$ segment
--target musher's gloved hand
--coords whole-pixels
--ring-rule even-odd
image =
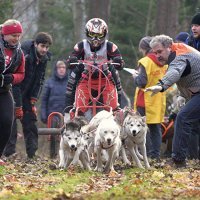
[[[16,107],[15,110],[15,114],[16,118],[21,120],[23,117],[23,111],[22,107]]]
[[[121,97],[122,95],[120,90],[117,94],[118,94],[118,101],[120,109],[121,107],[121,102],[122,104],[121,100]]]
[[[122,58],[118,56],[113,58],[113,63],[117,63],[120,65],[115,65],[115,68],[118,70],[122,70],[124,65],[124,61],[121,59]]]

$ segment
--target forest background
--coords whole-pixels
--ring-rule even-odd
[[[107,23],[109,27],[108,39],[117,44],[126,63],[126,67],[133,68],[137,67],[137,61],[141,56],[138,50],[138,44],[140,39],[147,35],[153,36],[159,34],[165,34],[170,36],[173,38],[181,31],[186,31],[190,33],[191,19],[194,14],[199,11],[200,4],[200,0],[0,0],[0,24],[10,18],[18,19],[22,24],[24,28],[24,34],[22,40],[33,38],[36,33],[40,31],[48,31],[53,37],[54,43],[50,50],[52,53],[52,59],[47,69],[46,78],[50,76],[55,60],[62,58],[63,59],[67,59],[76,43],[85,37],[85,24],[91,17],[98,17],[104,19]],[[120,73],[123,87],[132,101],[133,100],[134,90],[133,80],[130,74],[122,70]]]

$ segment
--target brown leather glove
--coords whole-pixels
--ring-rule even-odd
[[[15,114],[16,118],[21,120],[23,117],[23,111],[22,107],[16,107],[15,110]]]

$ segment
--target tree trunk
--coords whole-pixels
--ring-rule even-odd
[[[85,0],[73,0],[73,16],[74,32],[74,39],[76,42],[81,40],[83,39],[85,35],[84,32],[86,20],[85,7]]]
[[[36,0],[17,0],[19,1],[14,1],[14,5],[13,18],[14,18],[20,21],[22,24],[24,32],[23,35],[23,39],[32,37],[37,31],[38,29],[38,25],[37,25],[39,13],[38,10],[38,1]]]
[[[109,23],[110,9],[111,0],[88,0],[87,2],[88,6],[87,4],[88,9],[87,14],[87,20],[88,20],[95,17],[103,19],[106,23]]]
[[[173,37],[177,34],[178,21],[180,0],[167,1],[165,0],[157,0],[157,5],[156,20],[155,24],[156,26],[154,30],[155,30],[155,34],[165,34],[170,36]]]

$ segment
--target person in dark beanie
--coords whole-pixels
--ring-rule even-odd
[[[190,36],[189,33],[185,32],[180,32],[177,36],[176,34],[175,41],[176,42],[181,42],[186,43],[188,37]]]
[[[25,62],[24,55],[20,47],[20,43],[19,43],[23,30],[21,23],[18,20],[10,19],[6,21],[1,25],[0,38],[0,157],[1,159],[2,154],[11,134],[14,115],[14,104],[12,95],[11,90],[11,86],[19,83],[23,80],[24,76],[25,66]],[[4,165],[6,163],[0,159],[0,164],[0,165]]]
[[[188,157],[191,159],[200,159],[200,121],[196,121],[198,122],[193,123],[192,130],[192,132],[190,136],[190,140],[188,152]],[[200,12],[198,12],[192,17],[191,24],[191,33],[189,37],[187,38],[186,43],[187,44],[190,46],[191,46],[199,51],[200,51]]]
[[[40,95],[44,81],[45,74],[47,63],[50,59],[50,55],[49,48],[52,43],[52,36],[45,32],[38,32],[34,40],[27,40],[22,43],[22,49],[24,53],[25,57],[25,77],[23,81],[19,84],[15,85],[13,88],[13,92],[15,103],[15,118],[20,119],[22,124],[25,141],[26,151],[28,158],[33,158],[38,147],[38,130],[36,124],[37,118],[37,114],[36,103]],[[11,136],[7,145],[4,151],[4,155],[7,157],[15,153],[16,142],[17,138],[17,130],[16,119],[15,121]]]
[[[199,51],[200,51],[200,12],[196,14],[192,17],[191,24],[191,33],[189,37],[187,38],[186,43],[187,45],[188,43],[188,45],[193,47]]]

